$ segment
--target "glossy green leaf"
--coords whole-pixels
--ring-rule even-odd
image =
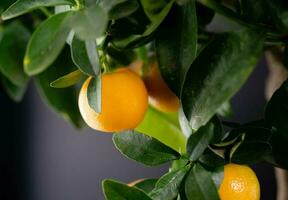
[[[99,57],[97,52],[97,48],[95,40],[89,40],[83,41],[79,39],[74,35],[71,45],[71,53],[73,61],[78,68],[85,74],[94,76],[100,73],[100,71],[101,67],[100,66]]]
[[[29,75],[35,75],[41,73],[51,65],[59,55],[65,44],[66,39],[70,31],[69,24],[68,22],[73,12],[65,12],[53,16],[49,18],[40,25],[33,34],[29,42],[24,60],[24,68],[25,72]]]
[[[168,200],[172,200],[177,196],[179,192],[179,188],[182,182],[182,181],[189,169],[189,166],[187,166],[174,171],[169,172],[163,176],[158,180],[154,189],[149,194],[150,197],[154,200],[164,200],[162,199]]]
[[[188,139],[191,134],[192,134],[193,130],[189,123],[189,122],[186,117],[183,110],[182,105],[181,106],[179,110],[178,119],[179,117],[179,123],[182,131],[184,135],[185,135]]]
[[[127,132],[116,133],[113,137],[113,141],[117,149],[123,154],[127,157],[131,159],[149,166],[153,166],[158,165],[180,158],[180,154],[174,150],[155,139],[138,132],[134,131],[125,131]]]
[[[211,176],[210,172],[206,170],[199,164],[195,164],[190,172],[187,177],[185,183],[185,192],[188,200],[220,200],[219,196],[218,195],[217,189]]]
[[[189,137],[187,144],[187,154],[190,160],[192,161],[196,161],[202,154],[208,146],[212,139],[213,139],[214,133],[214,126],[212,123],[208,123],[208,124],[202,127],[201,127],[194,133]]]
[[[174,120],[170,120],[172,119],[164,113],[162,113],[158,111],[151,107],[150,106],[146,112],[144,119],[136,129],[136,130],[149,136],[151,136],[160,141],[166,145],[181,153],[185,153],[186,151],[186,138],[181,131],[179,125],[176,125]]]
[[[287,121],[288,115],[288,81],[286,80],[279,89],[275,92],[270,100],[267,105],[265,111],[265,117],[267,122],[272,126],[277,127],[278,131],[282,132],[287,135],[288,131],[288,125]]]
[[[57,79],[50,83],[50,86],[54,88],[64,88],[69,87],[76,84],[77,83],[85,78],[85,76],[81,71],[77,70],[74,71],[69,73]]]
[[[0,41],[0,71],[5,77],[9,79],[10,82],[17,86],[22,87],[27,84],[28,80],[27,76],[23,70],[23,60],[27,43],[28,43],[30,36],[30,32],[22,24],[18,22],[14,22],[7,26],[3,31],[2,39]]]
[[[245,82],[255,67],[262,51],[263,43],[263,35],[247,29],[244,29],[240,31],[222,34],[217,37],[204,49],[192,64],[186,76],[182,92],[181,99],[183,106],[183,110],[193,129],[197,129],[208,122],[212,116],[216,113],[218,108],[225,102],[229,100],[241,87]],[[255,38],[259,38],[256,41]]]
[[[75,125],[75,127],[81,127],[83,123],[78,107],[78,93],[75,87],[71,87],[63,89],[59,89],[51,88],[50,84],[55,78],[66,74],[71,71],[76,69],[71,68],[72,62],[69,58],[69,53],[66,49],[53,64],[51,67],[36,77],[36,84],[43,98],[49,106],[59,113],[62,117]]]
[[[4,89],[7,94],[12,100],[16,102],[20,102],[22,100],[27,88],[27,83],[20,86],[21,85],[14,85],[10,80],[3,76],[1,76],[1,80],[3,89]]]
[[[145,192],[135,187],[131,187],[121,183],[111,180],[104,180],[102,183],[103,190],[105,197],[106,200],[148,200],[152,200]]]
[[[3,12],[1,17],[2,17],[3,20],[7,20],[21,15],[31,11],[38,8],[51,6],[64,5],[71,5],[71,7],[74,3],[74,1],[72,0],[18,0],[13,4],[4,12]]]
[[[151,192],[154,188],[158,180],[156,179],[144,179],[144,180],[134,185],[134,187],[136,187],[142,190],[147,193]]]
[[[181,89],[185,78],[186,73],[196,56],[197,46],[197,22],[195,4],[195,0],[189,0],[184,4],[180,6],[175,6],[172,13],[165,20],[160,29],[155,41],[156,53],[159,65],[159,67],[162,76],[171,90],[178,96],[180,96]]]
[[[89,105],[95,112],[100,113],[101,111],[102,98],[101,100],[102,89],[101,74],[97,76],[92,78],[89,84],[87,93],[88,103]]]
[[[76,35],[82,40],[94,40],[98,37],[102,36],[105,30],[107,25],[108,19],[107,13],[99,6],[95,4],[95,5],[92,6],[79,11],[72,17],[72,24],[71,24]]]

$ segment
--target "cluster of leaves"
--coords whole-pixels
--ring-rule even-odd
[[[0,26],[0,68],[2,87],[13,100],[20,101],[25,93],[29,80],[32,76],[46,102],[77,127],[82,127],[82,122],[77,105],[77,84],[89,76],[93,77],[88,89],[88,100],[91,107],[97,112],[101,112],[101,74],[119,65],[126,66],[138,57],[145,60],[148,54],[155,54],[163,78],[171,90],[180,98],[181,106],[178,116],[170,116],[149,108],[144,120],[136,130],[114,135],[115,146],[127,157],[149,166],[153,166],[173,161],[170,171],[158,180],[145,180],[132,187],[110,180],[103,181],[103,186],[106,199],[200,199],[219,199],[217,189],[223,177],[223,165],[229,162],[244,164],[266,162],[288,170],[288,163],[285,157],[288,141],[287,113],[288,99],[288,82],[284,83],[275,93],[267,105],[264,119],[244,124],[226,122],[216,116],[229,114],[229,100],[243,85],[254,69],[264,49],[268,49],[272,46],[279,48],[286,48],[288,29],[288,7],[284,0],[256,0],[226,0],[222,2],[218,0],[159,0],[157,2],[150,0],[37,0],[0,1],[0,8],[2,19]],[[237,25],[227,33],[208,31],[207,26],[217,13],[234,21]]]

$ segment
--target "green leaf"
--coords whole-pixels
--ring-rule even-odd
[[[226,102],[224,102],[217,110],[217,114],[218,114],[223,117],[232,117],[233,113],[233,111],[231,103],[228,101]]]
[[[236,150],[232,149],[230,155],[230,161],[234,163],[243,164],[254,164],[263,161],[265,156],[267,156],[271,151],[271,146],[269,143],[265,142],[244,142],[237,146],[236,145]]]
[[[178,196],[179,190],[179,188],[182,182],[182,181],[186,174],[189,169],[189,166],[187,166],[177,170],[169,172],[163,176],[158,180],[154,189],[149,194],[150,198],[151,196],[153,200],[161,200],[165,199],[166,200],[171,200]]]
[[[212,116],[216,113],[218,108],[225,102],[229,100],[241,87],[245,82],[255,67],[261,54],[264,40],[263,35],[250,30],[245,29],[240,31],[222,34],[217,37],[204,49],[192,64],[186,76],[182,92],[181,99],[183,106],[183,110],[193,129],[197,129],[208,122]]]
[[[204,152],[199,158],[199,162],[201,162],[206,168],[213,169],[224,165],[228,163],[224,158],[224,155],[223,157],[215,152],[208,148],[204,151]]]
[[[105,30],[107,25],[108,19],[107,13],[99,6],[95,4],[95,5],[92,6],[79,11],[73,16],[72,17],[72,24],[71,24],[76,35],[82,40],[94,40],[98,37],[102,36]]]
[[[215,185],[211,176],[210,172],[206,170],[199,164],[195,164],[186,179],[185,184],[185,192],[188,200],[220,200],[217,190],[216,185]]]
[[[167,115],[158,111],[151,107],[150,106],[146,112],[144,119],[136,129],[138,131],[147,135],[151,136],[160,141],[166,145],[181,153],[185,153],[186,151],[186,138],[181,131],[178,124],[177,126],[174,121]]]
[[[122,154],[131,159],[149,166],[153,166],[165,163],[169,161],[175,160],[180,158],[180,154],[174,150],[163,144],[157,140],[153,138],[137,132],[135,131],[125,131],[127,132],[116,133],[113,137],[113,141],[116,147]]]
[[[3,76],[1,76],[2,86],[7,94],[12,100],[16,102],[20,102],[22,100],[27,88],[27,84],[24,84],[20,86],[16,85],[13,84],[10,80]]]
[[[272,126],[276,127],[278,131],[288,134],[288,125],[287,121],[288,115],[288,81],[286,80],[279,89],[275,92],[270,100],[267,105],[265,111],[265,117],[267,122]]]
[[[18,0],[13,4],[4,12],[3,12],[1,17],[2,17],[3,20],[7,20],[21,15],[36,9],[38,8],[51,6],[64,5],[71,5],[71,7],[74,3],[74,1],[72,0]]]
[[[24,60],[24,68],[25,72],[29,75],[35,75],[41,73],[51,65],[59,55],[65,44],[66,39],[70,31],[69,24],[69,19],[73,12],[65,12],[53,16],[49,18],[40,25],[33,34],[29,42]]]
[[[209,123],[206,125],[201,127],[194,133],[189,137],[187,144],[187,152],[188,156],[191,161],[196,161],[202,154],[208,146],[212,139],[213,139],[214,133],[214,124],[210,123]]]
[[[151,0],[140,0],[148,17],[150,18],[151,22],[150,26],[149,24],[146,30],[142,35],[144,37],[149,35],[155,31],[160,25],[168,14],[171,9],[174,2],[174,0],[170,0],[168,3],[164,0],[160,0],[155,3],[155,1]],[[165,2],[164,6],[161,10],[160,12],[154,13],[154,7],[152,13],[154,14],[147,14],[151,12],[149,9],[150,9],[150,6],[155,7],[160,2]],[[159,9],[160,8],[156,8],[155,11]]]
[[[0,41],[0,71],[13,85],[17,86],[22,87],[27,84],[28,80],[27,76],[23,70],[23,60],[25,52],[25,49],[30,37],[30,33],[22,24],[18,22],[14,22],[9,25],[4,29],[2,38]]]
[[[259,162],[264,160],[264,156],[265,158],[271,151],[271,147],[269,143],[272,134],[270,129],[264,128],[262,127],[244,126],[239,128],[232,130],[230,134],[235,135],[238,133],[242,134],[242,138],[239,142],[234,145],[230,151],[230,159],[233,163],[246,164],[251,164]]]
[[[145,192],[135,187],[131,187],[126,185],[112,180],[104,180],[102,183],[103,190],[105,197],[106,200],[148,200],[152,200],[149,196],[145,194]]]
[[[83,123],[78,107],[78,92],[76,91],[76,87],[71,87],[63,89],[59,89],[51,88],[50,84],[55,78],[66,74],[71,71],[76,69],[71,69],[72,62],[69,58],[69,53],[66,49],[63,52],[51,67],[36,77],[36,84],[43,98],[47,103],[50,106],[64,118],[75,125],[75,127],[81,127]]]
[[[136,187],[142,190],[147,193],[151,192],[154,188],[158,180],[156,179],[146,179],[134,185],[134,187]]]
[[[179,110],[178,119],[179,117],[179,122],[181,129],[183,133],[187,138],[192,134],[193,130],[189,123],[189,122],[186,117],[184,113],[182,105],[181,105]]]
[[[117,5],[111,9],[110,9],[108,13],[109,17],[109,19],[113,19],[114,20],[121,18],[126,17],[133,13],[139,8],[139,4],[138,4],[137,0],[128,0],[130,1],[126,1]]]
[[[73,61],[78,68],[85,74],[94,76],[99,74],[101,70],[100,71],[101,68],[97,51],[97,47],[96,42],[95,40],[89,40],[83,41],[79,39],[74,35],[71,45],[71,53]]]
[[[76,84],[77,83],[82,80],[86,77],[81,71],[77,70],[73,71],[68,74],[61,77],[50,83],[50,86],[54,88],[64,88],[69,87]]]
[[[96,77],[93,77],[90,82],[88,88],[87,94],[88,102],[89,106],[97,113],[100,113],[101,111],[101,107],[102,101],[101,97],[102,89],[101,74]]]
[[[223,180],[224,176],[224,165],[223,165],[221,166],[220,166],[216,168],[212,169],[214,170],[209,172],[211,172],[211,177],[217,189],[219,189]]]
[[[189,68],[196,56],[197,46],[197,22],[195,4],[195,0],[188,0],[184,5],[176,6],[172,13],[166,18],[164,22],[161,26],[158,33],[155,41],[156,53],[159,65],[159,67],[162,76],[169,87],[177,96],[180,96],[181,89],[187,72]]]

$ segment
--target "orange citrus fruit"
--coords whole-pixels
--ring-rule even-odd
[[[137,74],[132,71],[128,69],[123,68],[114,72],[105,74],[101,76],[102,85],[101,108],[101,112],[97,113],[89,106],[87,96],[87,91],[89,84],[91,80],[91,77],[86,80],[83,85],[80,92],[79,97],[78,103],[81,114],[83,118],[87,125],[94,129],[105,132],[114,132],[132,129],[134,129],[143,119],[148,106],[148,95],[144,83],[141,78]]]
[[[151,105],[158,110],[164,112],[177,112],[179,108],[179,100],[177,96],[170,90],[162,78],[159,70],[157,62],[153,61],[150,65],[150,69],[148,73],[144,76],[144,81],[148,92],[150,105]]]
[[[249,167],[244,165],[232,164],[228,164],[224,166],[224,178],[219,190],[220,199],[223,200],[259,200],[260,198],[260,186],[257,178],[253,170]]]

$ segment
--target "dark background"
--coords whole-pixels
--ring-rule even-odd
[[[42,101],[33,85],[34,84],[30,84],[30,88],[22,103],[18,104],[13,103],[7,99],[1,88],[0,91],[0,100],[1,118],[0,122],[1,128],[1,156],[0,181],[1,185],[0,196],[0,200],[96,200],[104,200],[101,189],[101,181],[106,178],[116,179],[125,182],[129,182],[141,178],[159,177],[167,170],[167,166],[153,168],[145,167],[132,161],[128,160],[119,153],[114,147],[111,140],[111,135],[101,133],[88,129],[79,132],[61,118],[46,106]],[[264,93],[265,79],[267,75],[267,70],[263,59],[257,68],[246,84],[234,98],[232,102],[235,114],[232,120],[243,122],[260,118],[265,104]],[[273,168],[263,164],[253,166],[256,171],[261,183],[262,200],[274,200],[276,187]]]

